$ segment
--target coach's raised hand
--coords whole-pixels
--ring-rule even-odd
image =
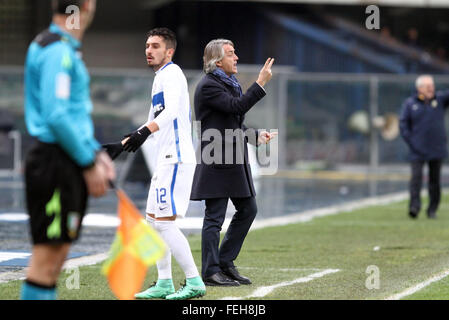
[[[271,80],[272,76],[272,72],[271,68],[274,62],[274,58],[268,58],[261,70],[259,74],[258,78],[256,81],[259,85],[263,87],[267,83]]]

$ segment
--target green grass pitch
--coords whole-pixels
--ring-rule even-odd
[[[303,300],[314,299],[383,299],[412,287],[449,268],[449,198],[446,194],[442,200],[437,220],[428,220],[423,211],[417,220],[408,219],[405,201],[388,205],[372,207],[315,219],[309,222],[267,228],[251,231],[248,235],[239,258],[235,262],[241,273],[252,279],[253,285],[228,288],[207,287],[207,294],[203,299],[213,300],[228,297],[238,297],[243,298],[251,295],[257,288],[285,283],[328,269],[338,269],[338,272],[328,274],[309,281],[280,286],[259,299]],[[100,270],[101,264],[91,266],[86,266],[79,269],[79,289],[67,289],[66,282],[70,274],[63,271],[58,284],[58,299],[114,299]],[[449,277],[446,277],[403,299],[449,299]],[[0,285],[0,299],[18,299],[21,281],[14,281]],[[200,236],[191,236],[189,239],[195,260],[200,269],[201,257],[201,249]],[[366,272],[369,266],[375,266],[379,269],[378,288],[367,288],[366,283],[371,274]],[[173,260],[173,274],[176,290],[183,281],[183,274],[177,263]],[[156,267],[152,265],[149,269],[144,288],[156,280],[157,274]]]

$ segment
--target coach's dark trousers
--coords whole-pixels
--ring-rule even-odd
[[[441,196],[440,179],[441,168],[442,160],[431,160],[427,161],[429,169],[429,178],[428,185],[429,199],[430,199],[428,208],[427,209],[427,213],[434,213],[438,208]],[[425,161],[413,161],[411,164],[412,177],[410,183],[410,198],[409,209],[412,211],[419,212],[421,207],[420,191],[422,186],[423,168]]]
[[[237,258],[243,244],[244,240],[257,213],[257,205],[254,197],[248,198],[230,198],[236,209],[228,229],[220,245],[220,233],[225,217],[229,198],[222,198],[206,199],[206,208],[202,231],[202,277],[208,277],[218,272],[223,268],[234,267],[233,261]]]

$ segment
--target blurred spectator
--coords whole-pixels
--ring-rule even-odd
[[[390,44],[394,44],[397,43],[397,40],[392,36],[391,29],[387,26],[384,27],[383,26],[380,32],[380,36],[382,40],[382,41],[386,42]]]
[[[419,39],[419,34],[418,30],[414,27],[412,27],[408,29],[407,34],[407,45],[408,45],[417,49],[419,49],[419,44],[418,37]]]
[[[438,58],[442,60],[446,60],[447,56],[446,56],[447,54],[446,49],[442,47],[438,47],[436,51],[436,55]]]
[[[387,40],[392,38],[390,28],[388,27],[382,27],[382,30],[381,28],[380,34],[383,39],[387,39]]]

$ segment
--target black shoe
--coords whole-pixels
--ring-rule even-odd
[[[250,279],[244,276],[240,275],[236,267],[229,267],[231,268],[223,269],[223,273],[230,278],[239,282],[240,284],[247,285],[252,283]]]
[[[429,219],[436,219],[436,212],[428,212],[427,215]]]
[[[413,209],[415,208],[410,208],[409,212],[409,216],[414,219],[417,218],[418,214],[419,214],[419,210]]]
[[[221,272],[217,272],[217,273],[203,279],[204,284],[210,286],[240,286],[239,282],[229,278]]]

